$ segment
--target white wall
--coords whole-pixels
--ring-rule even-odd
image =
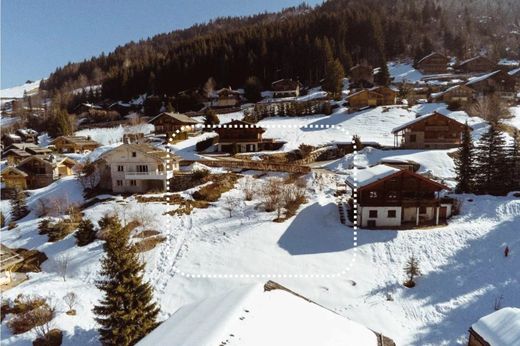
[[[360,217],[360,223],[362,227],[367,227],[369,220],[376,220],[376,227],[396,227],[401,225],[401,207],[397,206],[389,207],[374,207],[369,206],[365,207],[358,207],[358,217]],[[378,218],[370,218],[368,213],[372,210],[378,210]],[[396,210],[396,218],[390,218],[387,216],[389,210]]]

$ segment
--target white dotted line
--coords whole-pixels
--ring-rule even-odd
[[[353,198],[353,254],[351,262],[340,272],[331,274],[238,274],[198,274],[185,272],[175,266],[172,268],[175,273],[188,278],[217,278],[221,279],[240,278],[336,278],[344,275],[351,269],[357,258],[358,232],[358,226],[357,185],[357,169],[354,165],[353,174],[354,186],[352,198]],[[304,125],[290,124],[261,124],[263,126],[238,124],[230,125],[222,124],[205,125],[207,124],[198,124],[193,127],[201,129],[206,128],[255,128],[259,127],[264,128],[309,128],[332,129],[338,129],[346,134],[347,132],[344,128],[339,125],[320,124],[320,125],[309,124]],[[183,126],[174,132],[167,142],[167,149],[168,153],[167,166],[168,171],[172,169],[171,162],[172,150],[171,146],[176,136],[184,130],[191,130],[193,126]],[[352,138],[354,160],[358,149],[354,138]],[[170,183],[170,179],[167,179],[166,188],[167,192],[171,192]],[[167,197],[167,201],[171,206],[173,200],[171,197]],[[171,226],[171,219],[167,218],[168,226],[169,229]]]

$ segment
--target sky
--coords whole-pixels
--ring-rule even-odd
[[[206,22],[210,19],[223,16],[236,16],[253,14],[266,11],[277,11],[287,7],[298,5],[304,0],[124,0],[0,0],[1,19],[0,24],[1,34],[0,89],[22,84],[27,80],[37,80],[46,77],[58,67],[70,62],[75,62],[112,51],[117,46],[161,33],[189,27],[196,23]],[[324,0],[305,0],[310,5],[320,4]]]

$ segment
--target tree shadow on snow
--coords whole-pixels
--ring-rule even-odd
[[[69,346],[84,345],[101,345],[98,332],[94,329],[86,330],[76,325],[72,334],[65,332],[63,336],[62,346],[66,346],[71,345]]]

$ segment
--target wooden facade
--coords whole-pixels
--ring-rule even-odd
[[[167,112],[163,112],[151,119],[149,122],[154,125],[156,134],[163,134],[170,135],[178,131],[187,132],[192,132],[196,130],[196,125],[200,124],[199,122],[183,114]]]
[[[489,72],[494,71],[498,69],[498,65],[494,62],[487,58],[483,56],[477,56],[463,61],[458,64],[457,69],[463,72],[468,73],[478,73]]]
[[[350,69],[350,85],[354,87],[371,87],[374,82],[373,67],[369,65],[363,64],[358,65],[354,66]]]
[[[436,101],[441,100],[447,104],[455,102],[459,102],[462,105],[464,105],[471,102],[475,99],[477,94],[475,90],[467,86],[462,84],[463,85],[457,85],[449,88],[443,92],[437,94],[434,98],[434,96],[431,97]]]
[[[462,134],[466,125],[459,122],[440,113],[435,112],[430,114],[422,116],[414,120],[392,130],[395,137],[394,146],[409,149],[443,149],[452,148],[460,146],[462,138]]]
[[[501,70],[498,70],[491,73],[470,80],[465,84],[477,92],[477,96],[495,95],[507,101],[513,101],[516,96],[516,80],[506,72]]]
[[[383,97],[380,105],[393,105],[397,103],[397,91],[386,86],[376,86],[370,89],[370,90],[375,92],[379,94]]]
[[[261,150],[261,144],[263,140],[262,136],[265,131],[265,129],[244,121],[234,120],[215,129],[219,136],[218,151],[231,153],[252,152]]]
[[[17,191],[15,190],[23,190],[27,189],[27,173],[24,172],[14,167],[6,167],[1,173],[1,179],[5,189]]]
[[[301,89],[301,84],[299,81],[291,79],[283,79],[272,82],[273,96],[274,98],[291,97],[299,97]]]
[[[60,136],[51,142],[59,153],[83,153],[95,150],[100,144],[86,136]]]
[[[350,107],[355,108],[361,108],[371,106],[375,107],[382,104],[384,99],[383,95],[377,92],[373,91],[369,89],[363,89],[350,95],[346,99],[348,102]]]
[[[230,86],[229,88],[224,88],[219,90],[215,92],[215,96],[211,102],[211,107],[220,108],[230,108],[239,106],[241,101],[241,97],[239,92],[235,90],[232,90]]]
[[[449,60],[447,57],[442,54],[434,52],[424,57],[417,62],[417,68],[423,73],[428,74],[447,73],[447,67]]]

